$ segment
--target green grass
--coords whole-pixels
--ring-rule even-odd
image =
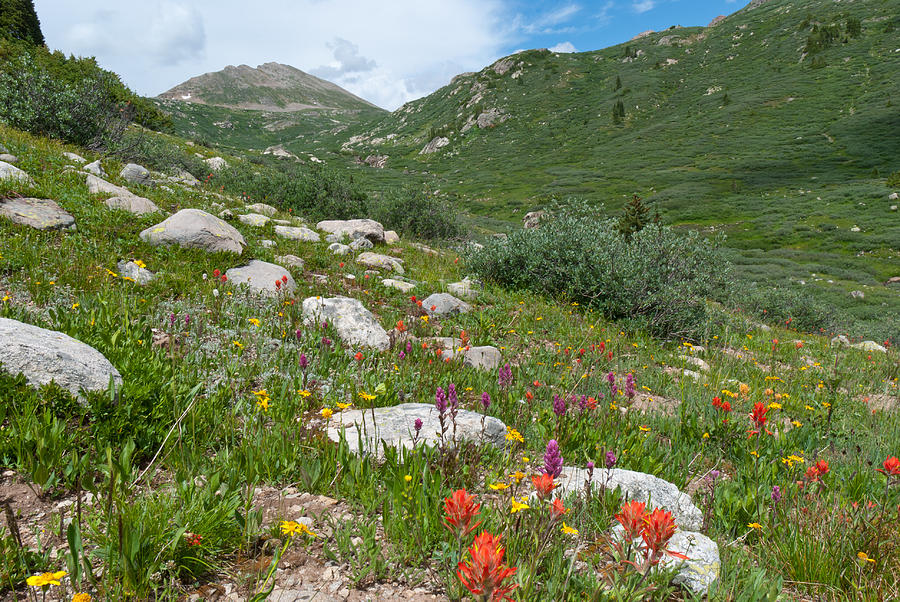
[[[348,567],[348,579],[360,586],[402,577],[456,597],[464,593],[453,572],[461,548],[442,524],[444,498],[461,486],[478,496],[484,528],[504,535],[507,563],[518,568],[516,600],[583,599],[594,595],[602,581],[621,594],[639,580],[627,564],[613,562],[606,534],[620,505],[615,495],[567,501],[566,524],[580,531],[577,536],[546,528],[547,508],[533,501],[529,510],[511,515],[509,497],[528,495],[549,439],[558,439],[566,465],[603,464],[606,451],[614,451],[622,468],[651,472],[684,488],[699,481],[694,500],[707,516],[704,531],[719,543],[723,561],[720,585],[710,598],[758,600],[773,588],[783,594],[854,599],[860,590],[873,599],[897,596],[897,534],[892,513],[897,494],[874,469],[899,451],[900,423],[897,411],[872,411],[863,398],[897,400],[897,352],[875,353],[831,347],[827,339],[778,326],[766,331],[740,314],[711,303],[700,350],[608,323],[585,307],[487,285],[468,314],[426,321],[408,296],[384,287],[348,257],[336,257],[322,244],[288,241],[237,222],[248,243],[243,257],[148,246],[137,234],[158,219],[113,212],[88,193],[81,176],[64,170],[63,145],[1,127],[1,138],[38,184],[5,191],[53,198],[76,217],[75,232],[38,232],[0,220],[0,315],[61,330],[99,349],[121,372],[125,382],[117,397],[93,393],[84,407],[51,385],[35,391],[14,375],[0,374],[0,468],[14,470],[47,497],[94,495],[56,547],[17,545],[9,533],[0,533],[0,591],[24,597],[24,576],[51,570],[69,570],[65,588],[91,592],[95,599],[177,599],[202,584],[235,578],[250,594],[261,590],[276,546],[334,559]],[[520,431],[524,441],[499,449],[467,445],[460,453],[426,449],[361,458],[325,439],[321,410],[348,403],[363,409],[408,401],[433,402],[435,389],[453,382],[461,393],[461,407],[478,411],[481,391],[491,394],[489,413]],[[414,344],[402,360],[396,349],[355,359],[330,328],[303,325],[299,307],[304,297],[341,295],[359,298],[386,327],[403,320],[415,336],[459,336],[464,330],[473,344],[494,344],[512,366],[513,384],[502,390],[495,374],[437,360],[434,351]],[[312,526],[322,537],[281,537],[278,523],[256,510],[255,486],[288,487],[341,499],[359,520],[322,519]],[[212,271],[290,252],[307,262],[295,295],[261,299],[212,281]],[[404,240],[399,247],[420,298],[466,275],[466,265],[451,248],[428,255]],[[242,206],[241,199],[205,185],[197,190],[140,189],[167,212],[183,207]],[[622,388],[625,375],[633,373],[640,395],[680,403],[675,413],[622,411],[628,400],[610,396],[609,372]],[[119,259],[141,258],[159,277],[145,288],[110,274]],[[571,402],[563,420],[552,412],[552,397],[569,393],[597,398],[597,409],[582,412]],[[748,437],[748,412],[755,402],[769,404],[769,434]],[[668,587],[663,573],[642,583],[659,588],[639,598],[692,598]],[[678,376],[688,353],[703,358],[711,367],[696,380]],[[819,459],[831,466],[821,485],[802,476]],[[734,405],[728,421],[710,403],[717,394]],[[153,345],[154,328],[178,341],[170,348]],[[703,477],[720,469],[713,502]],[[575,545],[584,564],[568,580]],[[852,274],[853,265],[830,267],[838,278]],[[770,502],[774,484],[785,492],[780,506]],[[781,460],[792,453],[804,458],[791,468]],[[270,408],[262,412],[257,403],[264,388]],[[857,552],[867,552],[877,564],[860,563]],[[119,163],[106,160],[107,173],[118,173]],[[309,358],[308,369],[298,366],[300,352]],[[274,249],[261,246],[266,237],[277,241]]]

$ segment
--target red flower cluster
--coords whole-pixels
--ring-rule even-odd
[[[658,564],[664,554],[683,559],[689,559],[683,554],[665,549],[676,530],[676,524],[670,512],[657,508],[648,513],[644,503],[632,500],[624,504],[619,514],[615,514],[615,519],[621,524],[624,530],[624,537],[626,541],[633,541],[640,535],[644,545],[641,550],[647,563],[654,565]]]
[[[463,585],[480,601],[489,602],[508,600],[513,600],[507,595],[516,588],[517,584],[504,585],[505,580],[515,574],[516,568],[508,567],[503,564],[503,557],[506,551],[500,544],[501,536],[496,536],[484,530],[474,541],[468,550],[471,560],[465,563],[459,562],[457,575]]]
[[[543,500],[549,497],[555,487],[553,476],[547,473],[544,473],[539,476],[533,476],[532,481],[538,496],[542,500]]]
[[[888,458],[884,461],[882,469],[876,469],[877,471],[882,473],[889,477],[900,477],[900,459],[893,456]]]
[[[213,272],[213,277],[220,280],[223,283],[227,281],[227,276],[221,273],[219,269],[214,269]]]
[[[480,521],[472,524],[473,519],[480,514],[480,504],[475,504],[475,497],[467,493],[466,489],[460,489],[451,493],[449,497],[445,498],[444,504],[446,515],[444,518],[445,526],[455,534],[458,540],[476,529],[481,523]]]
[[[768,409],[762,402],[756,402],[750,416],[757,428],[762,428],[765,424],[767,420],[767,415]]]
[[[717,396],[713,398],[712,403],[713,407],[721,410],[727,413],[732,411],[731,405],[729,401],[723,401]]]
[[[806,477],[811,481],[818,481],[822,477],[829,472],[830,469],[827,461],[823,460],[819,460],[816,464],[809,467],[806,472]]]

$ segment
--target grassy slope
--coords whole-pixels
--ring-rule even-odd
[[[465,77],[361,130],[364,135],[383,140],[378,146],[364,141],[351,147],[353,154],[381,153],[391,155],[387,171],[359,170],[376,187],[410,177],[462,198],[474,221],[491,220],[492,230],[503,225],[496,218],[518,221],[523,213],[543,205],[548,197],[582,196],[615,210],[636,192],[654,204],[668,223],[726,232],[742,280],[769,283],[806,282],[805,289],[863,322],[862,332],[879,332],[878,316],[900,310],[900,295],[881,284],[898,273],[900,225],[891,209],[884,177],[899,169],[900,144],[890,133],[900,128],[900,110],[895,106],[898,76],[894,34],[884,30],[897,16],[890,2],[875,0],[838,5],[818,0],[795,2],[772,1],[760,7],[735,13],[715,28],[673,29],[605,50],[570,55],[531,51],[512,57],[516,65],[501,77],[490,68]],[[845,23],[846,14],[862,20],[862,36],[799,60],[812,23]],[[494,128],[460,133],[460,126],[470,117],[490,108],[500,108],[510,119]],[[451,145],[432,155],[417,154],[435,130],[449,134]],[[623,125],[614,124],[611,111],[619,99],[627,110]],[[658,45],[663,36],[678,36],[682,45]],[[623,63],[626,46],[643,55]],[[847,295],[854,288],[866,292],[862,303]],[[823,60],[826,66],[812,69],[812,59]],[[466,108],[479,90],[483,99]],[[331,145],[336,152],[345,134]],[[302,140],[287,147],[302,148]]]
[[[813,524],[800,523],[814,548],[795,556],[787,533],[798,533],[798,507],[811,503],[790,485],[805,469],[778,462],[788,452],[831,462],[828,492],[844,503],[882,498],[882,482],[871,468],[896,451],[900,428],[896,412],[870,412],[862,397],[897,398],[896,355],[834,350],[822,337],[805,337],[802,350],[789,342],[800,335],[781,329],[764,333],[738,316],[716,311],[702,356],[712,367],[696,382],[667,373],[685,366],[685,347],[622,331],[585,311],[544,298],[487,288],[470,314],[424,322],[406,296],[366,278],[360,266],[328,252],[325,245],[282,240],[270,231],[237,224],[249,242],[243,258],[148,246],[136,236],[157,219],[110,211],[88,194],[82,176],[64,170],[66,147],[0,127],[0,137],[37,181],[36,188],[4,190],[54,198],[77,218],[76,232],[38,232],[0,220],[0,314],[62,330],[97,347],[121,370],[126,383],[115,405],[102,395],[92,398],[92,410],[80,409],[51,389],[36,392],[3,375],[0,403],[7,420],[0,429],[0,464],[61,493],[71,490],[74,474],[65,468],[78,453],[92,466],[104,466],[108,444],[115,458],[128,438],[138,443],[129,481],[157,448],[175,418],[188,409],[183,425],[160,459],[161,474],[174,482],[164,505],[150,492],[115,493],[110,520],[106,506],[85,508],[85,544],[105,576],[91,590],[102,599],[125,599],[129,594],[170,600],[191,588],[174,579],[148,580],[150,574],[178,575],[195,584],[235,573],[253,589],[261,579],[229,559],[254,553],[235,517],[245,487],[300,483],[303,489],[345,499],[364,517],[382,512],[387,546],[376,559],[334,542],[360,536],[369,550],[381,547],[359,524],[339,521],[325,542],[363,583],[403,574],[441,590],[455,586],[439,577],[445,532],[439,524],[442,498],[461,485],[481,496],[487,526],[506,533],[509,562],[524,568],[535,554],[530,522],[509,515],[507,495],[495,495],[486,484],[509,480],[510,471],[537,472],[546,439],[559,438],[567,463],[601,462],[605,450],[615,451],[622,467],[651,472],[682,486],[716,466],[728,476],[719,487],[708,533],[722,544],[744,535],[747,547],[722,549],[724,573],[716,599],[760,595],[754,579],[770,584],[776,574],[821,594],[848,591],[870,523],[848,530],[828,500]],[[319,328],[302,326],[298,302],[211,294],[215,285],[200,274],[290,252],[304,258],[308,271],[327,275],[325,282],[300,276],[297,297],[343,294],[358,298],[387,326],[402,318],[416,335],[455,335],[464,329],[475,343],[497,345],[514,367],[515,383],[507,393],[498,388],[496,375],[434,360],[433,352],[415,348],[408,358],[366,352],[362,367],[346,352],[323,347]],[[489,412],[522,431],[526,443],[504,453],[470,449],[458,464],[412,457],[354,464],[321,438],[319,409],[348,401],[366,407],[359,394],[380,389],[373,405],[392,405],[404,400],[431,402],[435,387],[453,381],[463,392],[463,407],[478,409],[478,392],[489,391],[494,401]],[[678,414],[621,412],[601,402],[598,410],[558,423],[550,409],[553,394],[608,392],[606,373],[634,374],[642,395],[682,402]],[[519,599],[575,598],[596,590],[597,569],[605,563],[595,551],[583,556],[590,569],[566,581],[568,540],[558,535],[544,551],[535,590]],[[453,254],[429,255],[400,244],[408,274],[422,283],[415,292],[422,297],[465,273]],[[781,409],[770,410],[778,437],[761,441],[763,474],[755,473],[745,433],[747,410],[770,386],[783,396]],[[610,522],[612,505],[579,505],[566,519],[592,551]],[[209,209],[216,200],[240,209],[239,199],[212,196],[210,191],[139,189],[167,211],[189,206]],[[772,513],[772,534],[746,534],[748,521],[757,520],[751,488],[765,499],[773,484],[780,484],[791,501]],[[734,426],[724,427],[709,404],[712,395],[739,382],[749,384],[749,396],[734,398]],[[145,288],[109,274],[121,258],[141,258],[160,277]],[[112,522],[142,545],[134,574],[127,572],[105,525]],[[223,494],[210,500],[186,484],[197,478],[223,480]],[[178,352],[171,354],[151,344],[153,328],[177,332]],[[263,388],[272,394],[272,410],[260,414],[251,392]],[[179,526],[205,537],[199,549],[179,543]],[[310,358],[310,397],[298,394],[308,378],[296,361],[301,350]],[[613,355],[592,351],[582,363],[577,350],[603,343]],[[277,525],[250,523],[251,536],[275,532]],[[865,587],[876,587],[885,569],[866,574]],[[39,572],[64,562],[50,560],[29,569]],[[516,403],[529,389],[536,394],[533,404]],[[98,473],[99,492],[110,490],[106,477]],[[410,490],[402,484],[404,474],[416,475]],[[261,247],[264,237],[278,241],[275,249]],[[118,173],[119,164],[107,161],[107,172]],[[771,337],[783,342],[773,353]]]

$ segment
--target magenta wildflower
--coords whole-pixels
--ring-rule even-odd
[[[483,407],[484,410],[487,411],[491,403],[491,399],[490,396],[488,392],[483,392],[481,396],[481,403]]]
[[[566,415],[566,404],[565,399],[558,395],[554,395],[552,408],[555,415],[560,418]]]
[[[547,445],[544,460],[543,472],[557,478],[561,473],[563,463],[563,459],[560,453],[557,441],[551,439]]]
[[[499,370],[498,377],[498,383],[500,388],[504,389],[510,386],[512,382],[512,372],[509,363],[505,363]]]
[[[611,469],[616,465],[617,459],[613,451],[606,451],[605,458],[605,464],[607,469]]]

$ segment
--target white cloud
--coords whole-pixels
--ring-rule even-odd
[[[503,49],[522,37],[503,12],[505,0],[443,0],[439,2],[404,0],[376,3],[366,0],[269,0],[250,6],[243,0],[159,0],[113,4],[105,0],[34,0],[49,47],[73,54],[96,55],[100,64],[119,73],[126,83],[142,94],[155,95],[197,74],[219,70],[229,64],[258,65],[272,60],[331,76],[338,84],[382,107],[393,109],[408,100],[430,93],[459,72],[481,69],[503,54]],[[544,17],[547,28],[573,14],[574,4]]]
[[[571,42],[565,41],[557,44],[549,48],[550,51],[560,53],[573,53],[578,52],[576,48]]]
[[[521,25],[521,30],[527,34],[550,34],[571,31],[571,27],[558,28],[558,26],[569,21],[574,16],[581,11],[581,7],[576,4],[569,4],[540,15],[535,19],[526,22],[524,18],[520,16],[516,18]]]
[[[635,11],[640,14],[649,11],[653,9],[655,5],[655,0],[643,0],[632,3],[632,6]]]

